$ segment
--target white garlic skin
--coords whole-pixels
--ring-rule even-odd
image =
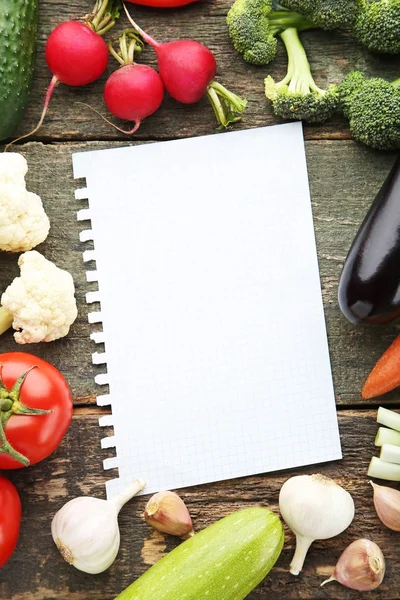
[[[116,558],[120,544],[120,534],[118,524],[118,511],[113,503],[104,500],[91,497],[78,497],[66,503],[57,513],[52,520],[51,528],[53,539],[64,559],[79,570],[92,574],[98,574],[109,568]]]
[[[290,478],[282,485],[279,496],[279,506],[281,514],[284,520],[296,536],[296,548],[290,567],[290,573],[297,576],[302,569],[307,552],[313,541],[331,538],[338,535],[348,527],[353,520],[355,511],[354,502],[350,494],[340,486],[332,479],[319,474],[294,476]]]

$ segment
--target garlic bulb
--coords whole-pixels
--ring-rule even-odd
[[[116,496],[110,500],[104,500],[91,497],[78,497],[66,503],[55,515],[51,525],[52,537],[64,559],[70,564],[82,571],[93,574],[101,573],[111,566],[117,555],[120,543],[120,536],[118,524],[118,515],[123,505],[146,486],[142,479],[138,479],[122,494]]]
[[[379,518],[385,526],[394,531],[400,531],[400,491],[387,486],[383,486],[370,482],[373,488],[373,498],[375,509]]]
[[[351,495],[331,479],[319,474],[315,474],[310,476],[306,475],[292,477],[285,482],[280,490],[279,501],[280,512],[283,518],[296,537],[296,550],[290,566],[290,573],[297,576],[302,568],[308,549],[314,540],[327,539],[338,535],[348,527],[354,518],[355,507]]]
[[[156,494],[151,497],[145,508],[144,517],[148,524],[160,532],[178,536],[185,538],[194,535],[192,521],[188,510],[184,502],[176,493],[169,491],[164,491]]]
[[[383,554],[380,548],[373,542],[367,539],[358,539],[349,545],[341,555],[336,565],[334,573],[331,577],[322,583],[321,586],[332,581],[336,581],[349,588],[360,591],[369,591],[377,588],[382,582],[385,572],[385,562]]]

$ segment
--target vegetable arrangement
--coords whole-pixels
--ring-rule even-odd
[[[280,37],[288,55],[288,71],[280,83],[266,76],[265,91],[276,114],[286,119],[303,119],[311,123],[325,121],[340,107],[349,119],[354,138],[377,148],[397,148],[397,84],[378,79],[366,80],[361,72],[352,72],[341,84],[322,89],[316,84],[298,33],[309,29],[351,27],[357,39],[374,52],[397,52],[397,38],[392,33],[396,6],[394,2],[378,3],[344,0],[333,1],[282,0],[284,6],[274,10],[269,0],[236,0],[226,18],[234,46],[247,62],[262,66],[274,58]],[[133,122],[133,128],[123,133],[134,134],[143,120],[160,108],[165,90],[178,102],[191,105],[207,94],[220,127],[226,128],[240,119],[247,102],[215,81],[217,66],[213,53],[200,42],[182,39],[160,44],[139,27],[124,7],[133,28],[120,35],[118,50],[101,38],[113,25],[119,13],[118,1],[98,0],[83,24],[73,21],[59,25],[51,34],[46,45],[46,61],[53,74],[39,124],[29,135],[37,131],[43,122],[53,90],[60,82],[73,86],[85,85],[103,75],[110,52],[121,65],[104,84],[104,101],[109,111],[117,118]],[[156,494],[148,501],[143,515],[148,524],[159,531],[186,539],[118,596],[119,600],[170,598],[241,600],[245,598],[272,569],[285,543],[280,518],[266,508],[256,507],[235,512],[195,534],[188,508],[177,494],[167,491]],[[50,225],[40,198],[25,190],[26,163],[20,155],[9,153],[0,160],[0,212],[8,228],[0,231],[0,250],[25,253],[18,258],[22,275],[14,280],[1,296],[0,333],[12,326],[16,343],[49,342],[67,335],[77,315],[73,278],[32,248],[46,239]],[[27,353],[0,354],[0,469],[18,468],[41,461],[57,447],[71,422],[72,398],[68,385],[55,367]],[[94,574],[103,572],[116,560],[120,542],[118,514],[124,503],[144,488],[144,480],[138,480],[122,495],[109,501],[86,497],[75,498],[59,509],[52,521],[52,537],[64,559],[81,571]],[[299,575],[312,541],[328,539],[347,529],[354,518],[354,501],[349,493],[332,480],[317,474],[289,478],[280,489],[279,504],[281,515],[296,537],[296,549],[289,572]],[[343,551],[330,580],[360,591],[373,590],[381,584],[386,570],[382,550],[371,540],[357,539]],[[381,458],[372,458],[369,475],[400,480],[400,422],[380,409],[377,421],[394,429],[380,428]],[[399,385],[397,344],[393,344],[364,385],[363,397],[370,398]],[[17,542],[21,510],[17,491],[0,475],[0,508],[12,499],[12,518],[5,523],[4,548],[0,547],[0,568],[11,555]],[[399,531],[399,491],[374,484],[374,505],[381,522],[392,529]],[[365,227],[370,235],[374,213],[389,211],[397,176],[395,169],[377,197],[377,208]],[[370,314],[351,315],[356,321],[392,318],[397,309],[389,292],[386,304],[378,299]],[[159,73],[151,67],[135,62],[146,42],[157,54]],[[136,3],[166,8],[190,3],[184,0],[140,0]],[[392,121],[382,121],[382,105],[390,111]],[[378,269],[385,269],[385,260],[375,256]],[[362,233],[354,251],[363,246]],[[374,4],[386,4],[384,13]],[[382,19],[388,20],[382,37]],[[350,313],[354,303],[346,298]],[[4,526],[0,517],[0,541]]]

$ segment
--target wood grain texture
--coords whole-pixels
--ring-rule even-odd
[[[306,148],[323,296],[330,348],[337,403],[344,406],[361,404],[360,392],[363,381],[379,355],[389,344],[398,332],[396,323],[381,327],[362,326],[356,327],[347,322],[339,310],[337,299],[337,284],[347,251],[369,205],[395,159],[393,154],[381,154],[361,147],[350,141],[307,141]],[[49,344],[39,344],[22,347],[16,345],[10,331],[0,337],[0,352],[21,349],[37,354],[56,365],[68,379],[77,404],[90,404],[95,402],[96,387],[94,383],[94,375],[104,371],[103,365],[92,366],[91,355],[98,348],[89,338],[92,327],[87,322],[88,306],[85,301],[85,292],[96,289],[96,284],[87,284],[85,272],[96,265],[82,261],[82,249],[91,248],[91,242],[84,244],[79,243],[79,231],[89,227],[90,223],[77,221],[75,212],[86,204],[74,199],[74,189],[85,184],[81,181],[73,181],[71,159],[72,152],[119,146],[122,142],[89,142],[56,144],[27,143],[22,149],[29,162],[28,188],[41,196],[51,221],[49,238],[37,249],[60,267],[68,269],[74,276],[79,313],[68,337]],[[0,290],[4,289],[18,272],[17,255],[1,253],[0,258]],[[400,392],[396,391],[384,397],[387,402],[400,402]],[[280,198],[270,198],[271,208]],[[293,295],[293,310],[296,311],[296,294]],[[379,399],[369,402],[373,405],[383,400]]]
[[[0,572],[0,600],[110,600],[178,542],[175,538],[153,533],[141,517],[148,496],[136,498],[124,507],[120,516],[121,544],[119,556],[113,566],[106,572],[95,577],[79,572],[65,563],[54,546],[50,531],[50,522],[55,512],[68,500],[75,496],[84,494],[104,497],[104,480],[113,475],[104,473],[101,468],[101,461],[108,452],[99,451],[101,436],[106,434],[97,426],[97,415],[78,412],[61,446],[48,460],[26,470],[9,473],[23,499],[23,520],[19,545],[11,560]],[[366,473],[371,454],[376,453],[373,443],[377,428],[376,411],[360,410],[339,412],[339,424],[343,442],[344,460],[296,470],[296,474],[309,474],[317,472],[333,477],[353,495],[356,507],[356,517],[349,529],[338,537],[322,542],[315,542],[308,554],[302,574],[296,578],[287,572],[294,548],[294,537],[286,528],[286,544],[276,567],[258,588],[247,597],[251,600],[299,599],[342,599],[363,597],[358,593],[349,591],[335,583],[322,589],[318,586],[330,573],[342,550],[352,541],[360,537],[371,538],[381,547],[387,561],[387,575],[381,587],[367,596],[371,599],[397,600],[400,581],[398,566],[398,534],[387,530],[376,517],[372,502],[372,492]],[[256,505],[266,506],[278,513],[278,496],[281,485],[289,476],[289,472],[262,475],[179,490],[190,510],[196,531],[235,510]]]

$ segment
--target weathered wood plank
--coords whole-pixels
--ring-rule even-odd
[[[147,497],[136,498],[124,508],[120,516],[121,544],[120,554],[112,567],[105,573],[98,576],[90,576],[77,571],[63,562],[51,540],[50,523],[53,515],[68,499],[83,494],[104,497],[104,480],[111,475],[102,472],[101,461],[105,452],[99,451],[102,430],[97,426],[97,416],[79,413],[75,415],[72,425],[61,446],[50,459],[29,469],[8,473],[19,489],[23,502],[23,520],[19,544],[16,552],[0,573],[0,600],[110,600],[120,591],[176,544],[174,538],[151,533],[141,516]],[[330,572],[344,547],[358,537],[368,537],[380,545],[387,560],[387,574],[383,584],[378,590],[369,594],[370,599],[397,600],[400,581],[398,566],[397,534],[386,529],[377,518],[372,503],[372,493],[366,474],[371,454],[376,453],[373,443],[377,427],[375,420],[376,411],[340,411],[339,420],[342,439],[344,460],[297,470],[296,473],[321,472],[334,478],[354,496],[357,517],[346,532],[334,539],[315,543],[310,550],[303,572],[297,579],[288,573],[294,542],[292,535],[287,530],[285,548],[276,566],[268,577],[248,598],[254,600],[286,600],[302,598],[313,599],[333,598],[340,600],[360,596],[335,584],[320,590],[319,585]],[[193,517],[195,529],[199,530],[232,511],[252,505],[264,505],[278,512],[278,493],[283,482],[294,472],[280,472],[185,489],[181,491]]]
[[[309,141],[306,145],[324,304],[330,344],[334,380],[338,405],[360,404],[360,391],[362,383],[376,359],[398,332],[395,324],[379,327],[356,327],[349,324],[341,314],[337,301],[337,284],[344,258],[366,210],[389,169],[394,157],[390,154],[381,154],[358,146],[351,142],[319,142]],[[69,269],[75,279],[79,309],[79,316],[67,338],[50,344],[29,345],[22,349],[37,354],[53,363],[64,372],[69,381],[78,403],[92,403],[96,391],[93,379],[95,374],[104,370],[103,366],[91,365],[91,355],[96,349],[95,344],[90,341],[85,292],[95,288],[95,284],[87,284],[81,250],[91,245],[79,243],[79,231],[87,227],[88,223],[77,223],[76,212],[83,205],[74,199],[74,188],[83,184],[72,179],[71,152],[117,146],[119,143],[91,143],[84,144],[50,144],[29,143],[22,147],[29,161],[28,187],[41,195],[52,224],[49,238],[38,249],[62,268]],[[0,290],[4,289],[17,273],[17,256],[0,253]],[[0,352],[17,349],[10,332],[0,338]],[[385,397],[385,401],[399,402],[400,397],[398,391]],[[272,209],[278,198],[270,198]],[[293,297],[293,310],[296,310],[296,298]]]
[[[256,67],[246,64],[234,50],[230,41],[225,23],[225,16],[231,4],[231,0],[207,0],[173,11],[152,10],[131,5],[130,9],[140,23],[155,37],[165,41],[178,38],[191,37],[205,43],[215,53],[218,64],[218,80],[237,93],[246,97],[249,102],[245,117],[236,128],[248,128],[277,122],[263,93],[263,79],[268,73],[279,80],[284,76],[286,69],[285,51],[281,46],[277,60],[264,67]],[[86,108],[74,104],[78,101],[87,103],[106,114],[106,109],[102,99],[102,89],[107,76],[116,68],[116,62],[111,59],[107,73],[97,82],[84,88],[69,88],[61,84],[56,91],[43,127],[35,139],[125,139],[124,135],[117,132]],[[317,83],[322,86],[339,82],[346,73],[355,67],[372,74],[395,79],[398,75],[398,66],[395,59],[378,57],[366,52],[354,42],[349,34],[317,32],[306,32],[303,37]],[[86,13],[94,0],[42,0],[40,4],[40,25],[34,86],[25,119],[18,133],[23,134],[31,130],[39,119],[45,91],[51,76],[44,59],[45,42],[52,29],[62,21],[73,18],[77,19]],[[160,110],[142,124],[134,139],[164,139],[212,133],[215,129],[214,116],[206,99],[194,106],[183,106],[167,97]],[[306,127],[306,135],[309,139],[350,137],[344,118],[338,116],[324,126]],[[155,66],[155,54],[150,48],[146,48],[139,60]],[[124,14],[114,31],[119,32],[129,24]]]

